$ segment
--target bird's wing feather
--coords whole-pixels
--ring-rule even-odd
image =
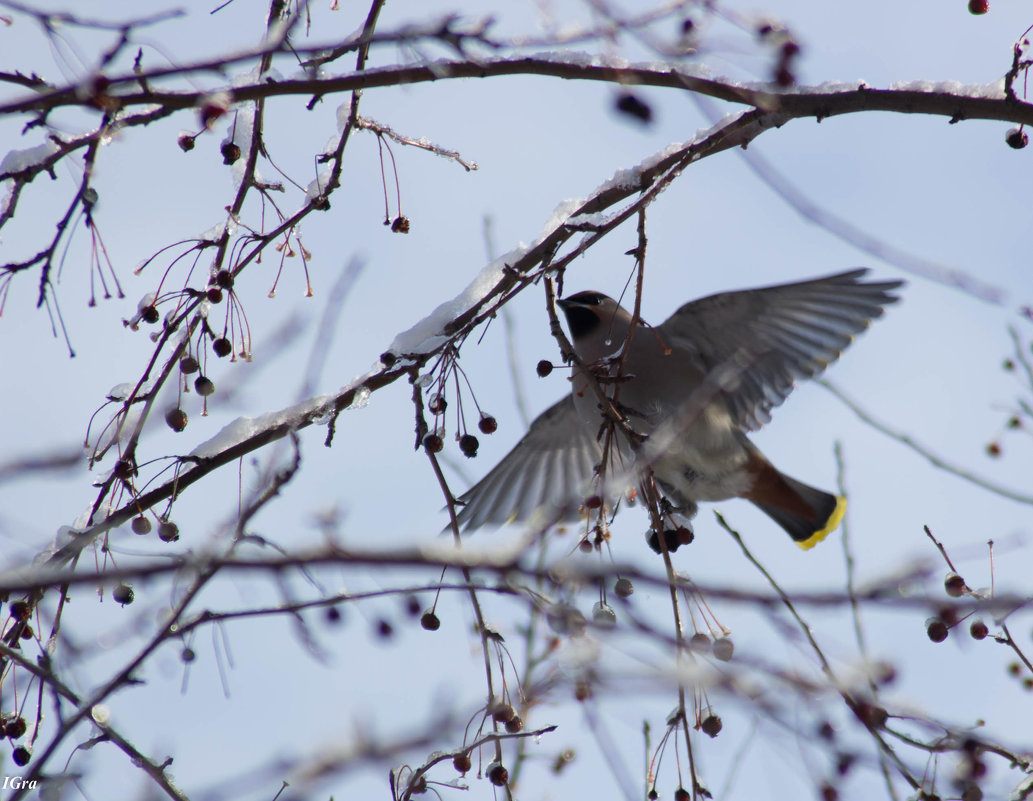
[[[581,420],[574,407],[572,396],[568,396],[548,409],[533,421],[527,433],[506,457],[479,482],[458,499],[463,505],[458,514],[459,525],[464,529],[475,528],[490,524],[501,525],[514,520],[528,521],[540,510],[555,522],[577,519],[579,507],[590,490],[595,467],[602,459],[602,450],[590,427]]]
[[[725,394],[730,413],[739,425],[753,431],[770,420],[770,410],[784,402],[797,379],[812,377],[826,368],[873,319],[882,315],[885,306],[899,299],[891,293],[904,283],[900,281],[862,281],[868,270],[860,269],[803,282],[717,294],[685,304],[657,329],[668,346],[683,348],[695,354],[704,370],[731,367],[735,372],[727,382]]]

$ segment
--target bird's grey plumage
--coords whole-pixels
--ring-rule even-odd
[[[530,520],[536,512],[544,511],[552,522],[577,519],[579,505],[590,490],[595,467],[601,460],[602,448],[595,438],[595,431],[582,424],[574,406],[572,396],[566,395],[532,422],[527,433],[506,457],[460,500],[464,505],[459,512],[459,522],[467,529],[490,524],[499,525],[515,520]]]
[[[825,535],[818,513],[838,522],[843,510],[835,497],[779,474],[744,435],[769,421],[771,410],[785,400],[797,379],[815,376],[836,359],[853,338],[897,298],[892,293],[900,281],[863,282],[867,270],[862,269],[802,282],[718,294],[687,303],[655,329],[640,321],[626,344],[632,316],[608,296],[586,291],[560,301],[577,354],[598,375],[622,378],[603,387],[609,397],[615,396],[630,428],[646,439],[638,450],[618,436],[617,460],[633,470],[623,475],[612,463],[608,468],[608,488],[593,487],[594,472],[602,457],[598,403],[585,377],[574,367],[572,394],[541,415],[510,454],[461,499],[460,524],[468,528],[528,519],[543,511],[543,522],[574,519],[587,494],[600,493],[611,499],[626,484],[635,485],[636,472],[651,467],[665,492],[691,512],[697,500],[717,500],[738,496],[750,499],[780,523],[804,548],[813,543],[810,534]],[[623,363],[613,357],[626,346]]]
[[[704,372],[735,359],[742,367],[739,387],[726,393],[730,412],[741,427],[754,431],[771,420],[770,411],[786,399],[796,380],[813,377],[834,362],[855,337],[884,312],[884,306],[897,300],[890,292],[901,285],[901,281],[860,282],[868,270],[859,269],[822,278],[756,289],[721,293],[686,303],[657,329],[668,345],[695,353]]]

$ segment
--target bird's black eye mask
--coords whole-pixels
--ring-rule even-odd
[[[591,334],[598,329],[602,322],[597,307],[603,302],[604,296],[596,292],[587,291],[581,292],[559,301],[559,305],[565,314],[572,338],[576,340],[581,339]]]

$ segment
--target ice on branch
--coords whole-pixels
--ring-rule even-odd
[[[0,179],[6,178],[38,166],[44,162],[51,156],[58,152],[58,145],[49,140],[41,144],[31,148],[9,151],[0,162]]]

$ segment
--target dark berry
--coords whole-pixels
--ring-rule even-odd
[[[181,652],[180,657],[182,662],[187,663],[191,663],[196,660],[196,653],[193,649],[189,647],[185,647]]]
[[[177,144],[184,152],[188,152],[195,148],[195,137],[188,134],[183,134],[178,137]]]
[[[482,414],[478,423],[479,430],[484,434],[489,435],[493,433],[497,430],[498,426],[497,420],[492,415]]]
[[[445,398],[439,394],[436,394],[431,397],[428,403],[428,408],[430,412],[436,415],[441,414],[447,409],[447,402]]]
[[[221,303],[223,299],[223,293],[221,289],[217,287],[209,287],[206,292],[206,296],[209,302],[213,304]]]
[[[618,111],[644,124],[648,124],[652,122],[653,114],[651,107],[636,95],[630,92],[625,91],[618,95],[615,106]]]
[[[452,762],[454,768],[457,772],[466,774],[472,767],[472,761],[469,755],[465,753],[461,753],[454,756]]]
[[[194,387],[198,395],[205,397],[212,395],[215,391],[215,385],[210,379],[204,376],[200,376],[195,380]]]
[[[124,606],[133,602],[135,598],[135,594],[131,586],[125,583],[121,583],[112,590],[112,597],[114,601]]]
[[[493,720],[500,723],[505,723],[516,717],[516,710],[511,704],[503,702],[493,705],[490,711],[492,715]]]
[[[695,632],[689,641],[689,645],[690,649],[698,653],[707,653],[711,648],[711,644],[710,637],[706,634],[702,632]]]
[[[1028,135],[1020,128],[1011,128],[1006,135],[1006,142],[1012,149],[1020,149],[1025,148],[1028,144]]]
[[[420,615],[422,607],[419,598],[414,595],[408,595],[405,599],[405,604],[406,612],[411,618]]]
[[[499,787],[504,786],[508,783],[508,771],[504,766],[498,763],[492,763],[486,772],[487,777],[492,784]]]
[[[947,639],[949,632],[947,624],[942,620],[938,618],[934,618],[927,622],[927,635],[932,642],[937,643],[943,642]]]
[[[988,636],[989,632],[987,625],[980,619],[975,619],[970,625],[970,633],[973,638],[977,640],[983,640]]]
[[[431,611],[426,611],[421,617],[420,623],[423,629],[430,631],[437,631],[440,627],[440,620],[435,613]]]
[[[142,309],[141,316],[144,321],[151,324],[155,323],[159,320],[160,315],[157,309],[154,305],[150,305]]]
[[[13,619],[20,621],[26,621],[30,619],[32,611],[32,607],[27,601],[16,601],[11,603],[10,608],[10,614]]]
[[[479,445],[478,439],[474,436],[469,434],[465,434],[460,438],[459,445],[462,452],[466,457],[471,458],[476,456]]]
[[[856,713],[861,720],[868,726],[875,728],[882,728],[888,719],[888,712],[882,707],[877,705],[865,703],[862,703],[857,706]]]
[[[721,661],[728,661],[732,658],[734,647],[732,640],[726,637],[716,639],[713,643],[713,653],[715,658]]]
[[[968,7],[969,12],[974,15],[982,15],[987,13],[989,9],[989,4],[988,0],[969,0]]]
[[[686,545],[691,543],[694,539],[694,534],[691,529],[680,525],[675,531],[677,538],[678,545]]]
[[[685,789],[683,787],[679,787],[674,793],[674,797],[675,801],[691,801],[691,796],[689,792]]]
[[[232,344],[228,338],[222,337],[215,339],[212,343],[212,348],[215,355],[221,358],[229,355],[232,351]]]
[[[143,515],[141,515],[134,518],[131,523],[131,528],[134,533],[140,535],[145,535],[149,533],[152,527],[149,518]]]
[[[393,366],[397,360],[397,356],[389,351],[386,351],[380,355],[379,360],[385,367],[389,368]]]
[[[963,595],[966,589],[966,584],[963,578],[956,573],[951,572],[947,576],[944,583],[947,594],[952,597],[959,597]]]
[[[377,624],[377,635],[382,639],[388,639],[393,636],[394,630],[390,622],[384,619],[380,619]]]
[[[12,754],[12,758],[15,764],[21,767],[27,765],[31,758],[31,753],[25,746],[20,746],[15,748]]]
[[[32,639],[34,635],[34,632],[31,626],[27,624],[24,624],[20,634],[20,638],[25,640]]]
[[[614,610],[609,606],[600,601],[595,604],[593,608],[593,622],[597,625],[604,628],[611,628],[617,625],[617,616]]]
[[[629,578],[621,577],[615,582],[614,589],[615,594],[622,598],[626,598],[632,595],[634,591],[634,587],[632,582]]]
[[[232,288],[234,283],[234,276],[229,270],[223,269],[218,272],[215,277],[215,281],[216,285],[225,290],[228,290]]]
[[[23,717],[18,716],[7,721],[5,725],[6,736],[11,738],[16,739],[24,735],[27,730],[27,725]]]
[[[537,363],[536,370],[539,377],[546,377],[553,371],[554,366],[549,360],[541,360]]]
[[[580,540],[578,545],[579,549],[582,553],[589,554],[593,552],[594,547],[592,543],[589,539],[585,538],[585,539]]]
[[[436,434],[428,434],[423,439],[423,444],[427,451],[431,453],[436,453],[441,452],[444,446],[442,438]]]
[[[713,714],[709,714],[701,721],[701,728],[703,732],[713,739],[721,730],[723,725],[720,717]]]
[[[178,525],[171,521],[167,520],[162,520],[159,524],[158,531],[158,535],[161,540],[165,542],[173,542],[179,540],[179,532]]]
[[[410,230],[410,220],[404,216],[398,216],[391,222],[391,232],[398,233],[408,234]]]
[[[332,624],[336,624],[340,622],[342,618],[342,614],[336,606],[330,606],[325,609],[324,616],[327,623]]]
[[[231,165],[241,158],[242,153],[241,148],[233,142],[224,142],[221,146],[220,151],[225,165]]]
[[[513,718],[505,722],[505,728],[508,733],[514,734],[520,732],[523,727],[523,720],[518,716],[514,716]]]
[[[199,370],[199,362],[192,356],[187,355],[181,359],[179,365],[181,372],[185,374],[191,374]]]
[[[174,408],[167,411],[165,416],[166,422],[173,431],[180,432],[184,430],[188,422],[188,416],[181,408]]]

